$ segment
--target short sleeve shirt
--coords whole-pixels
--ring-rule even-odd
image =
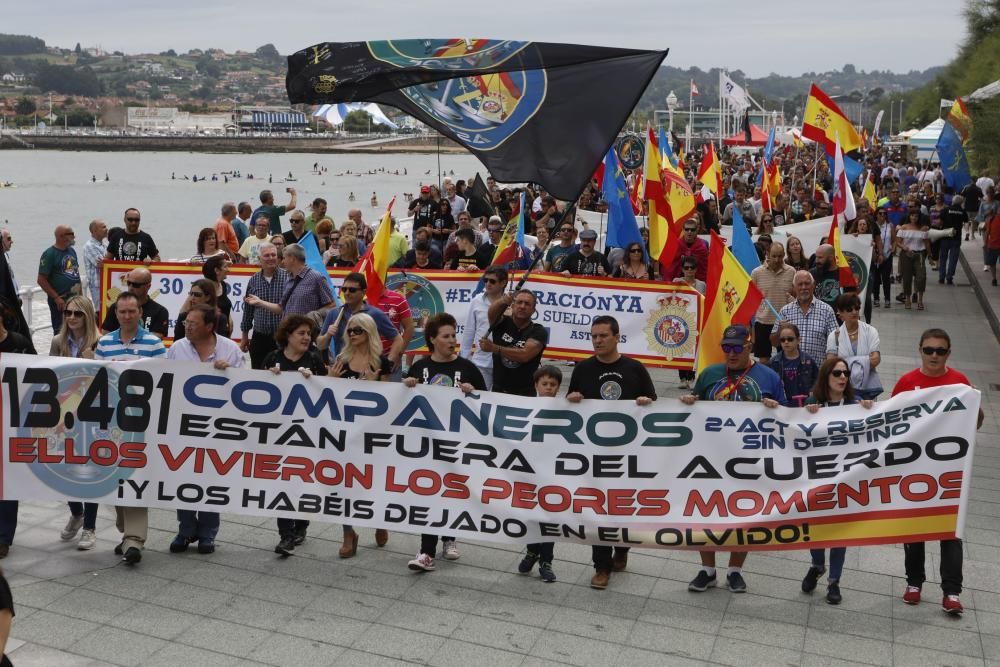
[[[43,253],[40,258],[38,274],[44,276],[58,295],[63,296],[79,292],[79,286],[81,282],[77,255],[72,246],[62,250],[51,245]]]
[[[548,333],[542,325],[532,322],[520,330],[510,316],[504,316],[493,329],[492,342],[507,347],[524,348],[529,340],[537,340],[541,345],[541,349],[535,357],[526,362],[518,362],[505,357],[497,352],[493,353],[494,381],[492,391],[527,396],[535,396],[533,375],[538,368],[548,340]]]
[[[571,377],[568,393],[580,392],[586,399],[620,400],[634,400],[641,396],[656,400],[655,388],[647,369],[638,361],[623,355],[613,363],[603,363],[593,356],[577,364]]]
[[[415,362],[409,369],[406,376],[417,379],[418,383],[423,384],[451,387],[457,387],[463,383],[469,383],[476,389],[482,391],[486,390],[485,381],[479,369],[470,361],[461,357],[445,362],[434,361],[429,355]]]
[[[972,385],[963,373],[950,368],[941,376],[929,376],[925,374],[919,368],[911,371],[900,377],[892,391],[892,396],[907,391],[957,384]]]
[[[402,333],[402,320],[412,317],[411,309],[405,297],[398,292],[392,290],[386,289],[378,300],[371,305],[385,313],[388,318],[397,332]],[[382,337],[383,350],[383,354],[387,354],[391,347],[393,338],[388,338]]]
[[[286,210],[285,206],[262,205],[255,210],[252,215],[250,227],[253,227],[256,219],[259,215],[264,214],[268,216],[270,223],[270,235],[281,234],[281,216],[285,214]]]
[[[766,398],[774,399],[783,405],[786,401],[782,382],[778,374],[763,364],[753,363],[749,368],[742,371],[729,371],[724,363],[708,366],[699,374],[693,392],[700,400],[724,401],[759,402]]]
[[[108,251],[113,259],[121,261],[142,261],[148,258],[155,258],[160,254],[152,237],[147,233],[140,231],[134,234],[129,234],[124,228],[114,228],[109,233]]]

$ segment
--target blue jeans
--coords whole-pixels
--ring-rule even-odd
[[[63,311],[57,308],[54,300],[49,297],[48,302],[52,326],[53,335],[57,334],[60,331],[63,319]]]
[[[83,525],[84,530],[96,530],[96,520],[99,504],[90,502],[84,503],[69,500],[68,505],[72,516],[76,517],[83,516],[84,520]]]
[[[941,239],[939,250],[939,263],[938,267],[939,275],[939,280],[953,280],[961,250],[961,240],[958,236],[949,238]]]
[[[835,547],[830,549],[830,564],[828,577],[830,581],[839,582],[842,572],[846,555],[846,547]],[[812,564],[817,567],[822,568],[825,566],[825,549],[810,549],[810,553],[812,557]]]
[[[202,511],[184,510],[177,510],[177,516],[179,524],[178,532],[184,536],[190,538],[214,540],[219,530],[220,522],[220,513]]]
[[[0,501],[0,545],[12,545],[17,526],[18,510],[19,505],[17,501],[6,501]]]

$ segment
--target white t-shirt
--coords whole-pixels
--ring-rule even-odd
[[[994,187],[995,185],[994,180],[986,176],[982,176],[976,181],[976,185],[985,193],[988,187]]]

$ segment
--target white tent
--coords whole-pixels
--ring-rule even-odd
[[[361,110],[365,111],[371,115],[373,123],[386,126],[392,129],[399,129],[396,124],[390,121],[378,105],[374,103],[341,103],[332,105],[322,105],[313,112],[312,116],[324,119],[332,125],[341,125],[350,111]]]
[[[918,150],[917,155],[917,159],[930,159],[934,153],[937,142],[944,127],[945,120],[939,118],[920,130],[915,134],[910,137],[909,142],[911,146],[915,146]]]
[[[1000,80],[999,80],[978,89],[968,96],[968,100],[981,101],[1000,95]]]

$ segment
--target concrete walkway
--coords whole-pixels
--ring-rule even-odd
[[[509,665],[842,664],[954,665],[1000,663],[1000,401],[1000,348],[966,274],[960,270],[955,286],[940,286],[931,278],[924,311],[877,310],[874,321],[882,337],[882,377],[887,386],[916,365],[918,333],[931,326],[947,328],[955,341],[952,362],[982,390],[987,418],[979,437],[965,547],[965,616],[955,619],[941,613],[937,546],[929,546],[924,605],[903,605],[903,555],[900,546],[849,549],[843,581],[843,605],[828,607],[821,594],[803,596],[798,585],[807,567],[807,552],[752,554],[745,571],[750,593],[736,596],[721,588],[699,595],[685,589],[697,570],[695,554],[646,550],[633,553],[627,573],[616,574],[607,592],[590,590],[589,547],[557,545],[555,569],[559,581],[550,585],[516,574],[519,548],[465,542],[458,562],[438,561],[438,571],[417,576],[405,568],[418,546],[418,537],[394,533],[385,549],[374,548],[372,530],[362,531],[358,556],[339,560],[340,526],[314,524],[306,544],[284,561],[272,552],[277,536],[271,520],[225,516],[215,555],[169,554],[166,548],[177,526],[172,513],[152,510],[149,546],[139,567],[127,568],[110,552],[117,539],[110,508],[102,508],[98,526],[99,548],[83,553],[58,538],[68,513],[62,505],[22,504],[15,546],[1,566],[13,585],[17,614],[9,647],[15,665],[276,665],[385,665],[405,662],[441,665]],[[663,396],[678,396],[677,374],[662,372],[655,377]],[[984,276],[974,243],[967,244],[973,280]],[[995,305],[1000,290],[984,286]]]

